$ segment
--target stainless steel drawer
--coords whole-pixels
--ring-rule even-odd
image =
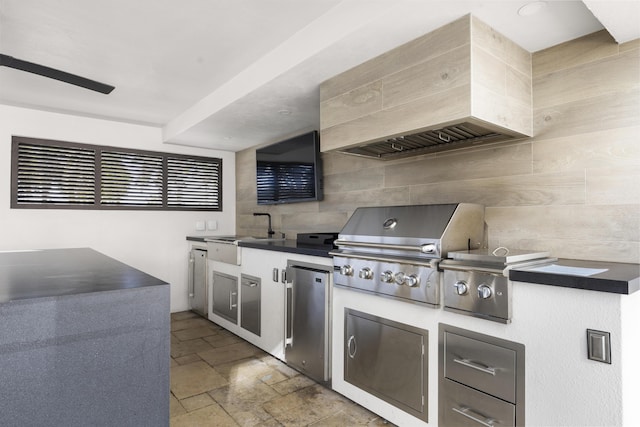
[[[473,427],[486,426],[515,426],[516,407],[512,404],[447,379],[443,382],[445,399],[442,407],[443,413],[440,418],[445,426]]]
[[[512,403],[516,403],[516,351],[507,348],[452,333],[446,331],[444,346],[444,376]]]

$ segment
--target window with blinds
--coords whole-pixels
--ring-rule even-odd
[[[199,157],[137,150],[17,137],[12,137],[11,208],[121,209],[215,210],[222,211],[222,160],[218,158]]]

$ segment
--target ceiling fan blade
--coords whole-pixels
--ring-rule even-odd
[[[105,94],[109,94],[115,87],[76,75],[72,74],[48,67],[19,59],[6,55],[0,53],[0,66],[4,66],[40,75],[45,77],[55,79],[70,84],[78,86]]]

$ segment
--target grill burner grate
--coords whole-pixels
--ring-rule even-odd
[[[348,148],[341,151],[351,154],[382,159],[390,159],[425,153],[440,151],[447,149],[468,146],[473,144],[500,141],[512,138],[508,135],[501,134],[470,123],[466,122],[461,124],[399,137],[392,138],[363,146]]]

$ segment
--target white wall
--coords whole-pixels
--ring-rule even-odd
[[[35,249],[74,247],[90,247],[171,284],[171,312],[187,309],[187,235],[210,234],[235,234],[235,153],[194,148],[162,143],[160,128],[34,110],[0,105],[0,250]],[[53,209],[10,209],[11,135],[58,140],[223,158],[223,212],[158,211],[108,211]],[[219,230],[206,232],[195,232],[195,222],[216,219]]]

